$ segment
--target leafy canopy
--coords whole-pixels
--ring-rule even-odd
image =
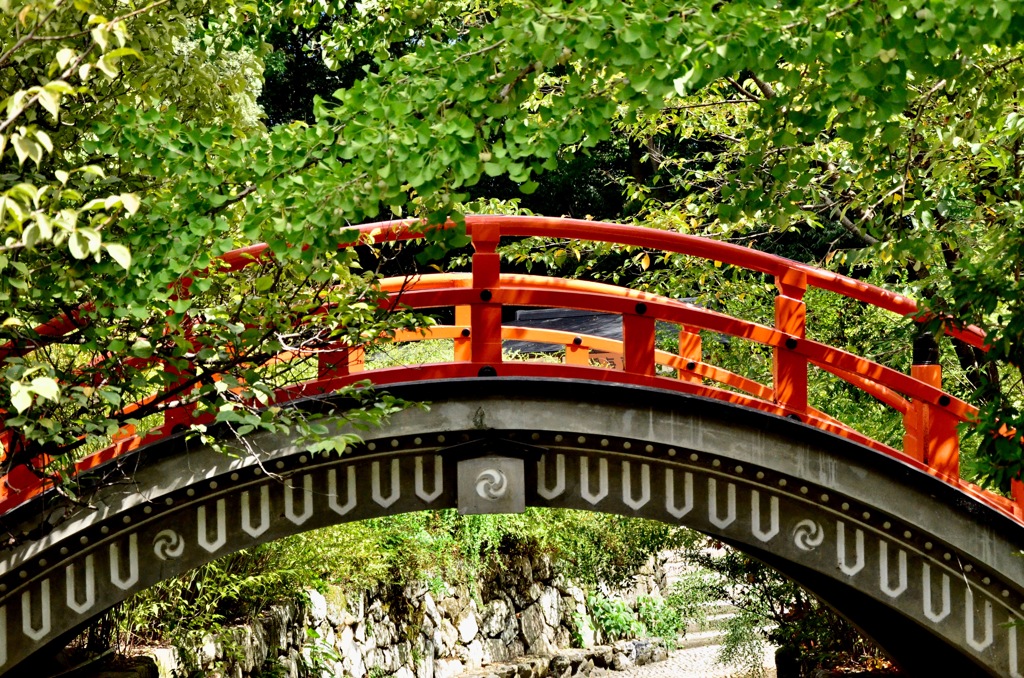
[[[285,347],[314,352],[364,340],[415,319],[382,316],[373,303],[372,276],[361,272],[345,243],[346,225],[383,215],[419,214],[436,223],[458,212],[472,188],[486,178],[507,178],[527,194],[567,156],[624,135],[647,149],[655,183],[631,187],[644,215],[665,227],[730,236],[757,229],[811,229],[838,223],[860,247],[847,258],[869,263],[915,284],[933,308],[988,330],[993,348],[987,356],[958,346],[956,355],[982,400],[984,424],[1021,427],[1019,382],[1024,336],[1020,275],[1024,244],[1019,226],[1021,121],[1016,109],[1024,21],[1013,3],[954,0],[723,3],[706,0],[585,0],[573,3],[496,0],[331,3],[162,0],[145,5],[84,0],[4,0],[0,5],[0,90],[4,116],[0,126],[0,301],[5,304],[0,339],[9,343],[0,408],[7,411],[9,459],[80,448],[85,436],[108,435],[129,422],[141,426],[169,398],[182,398],[236,426],[271,427],[291,423],[252,405],[303,372],[277,373],[263,359]],[[327,26],[310,44],[329,66],[366,65],[350,86],[314,101],[314,122],[262,127],[256,102],[270,31],[289,22],[305,30]],[[1003,483],[1021,470],[1019,439],[987,438],[993,479]],[[217,255],[262,240],[273,254],[241,273],[219,269]],[[75,328],[58,343],[31,329],[53,318],[69,318]],[[455,230],[430,232],[425,256],[441,254],[461,241]],[[122,407],[170,386],[176,391],[129,416]],[[327,316],[293,329],[326,304]],[[689,142],[662,154],[668,137]],[[198,358],[196,373],[179,374]]]

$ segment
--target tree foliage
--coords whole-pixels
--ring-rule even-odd
[[[972,3],[960,0],[782,2],[451,0],[341,3],[201,1],[6,0],[1,4],[0,243],[0,341],[7,342],[0,408],[7,411],[8,461],[80,449],[86,436],[109,435],[128,423],[141,426],[169,400],[182,398],[238,427],[279,425],[260,408],[275,387],[301,375],[276,373],[264,358],[286,347],[314,352],[372,337],[413,319],[381,316],[373,303],[372,276],[357,270],[345,226],[377,216],[416,214],[440,223],[495,180],[530,195],[542,176],[595,149],[627,148],[632,171],[610,173],[628,183],[628,209],[660,227],[756,240],[771,232],[843,232],[844,261],[872,267],[919,292],[935,312],[979,325],[991,335],[988,355],[960,346],[954,350],[982,406],[984,428],[1018,427],[1024,312],[1021,308],[1020,137],[1024,124],[1017,110],[1024,22],[1013,2]],[[280,104],[274,128],[260,124],[258,104],[265,63],[307,62],[313,53],[345,76],[316,75],[316,87],[340,89],[314,97],[311,113]],[[1002,485],[1022,469],[1018,435],[981,437],[992,479]],[[217,265],[219,254],[260,240],[269,244],[269,255],[240,273]],[[457,231],[429,231],[423,257],[437,256],[463,242]],[[59,341],[36,329],[55,318],[73,326]],[[127,415],[123,407],[170,387],[172,392]],[[316,323],[292,327],[323,307],[330,311]],[[194,358],[200,369],[181,375]]]
[[[0,401],[6,469],[46,452],[58,467],[130,426],[144,433],[170,404],[183,402],[242,433],[297,425],[314,435],[318,427],[271,402],[275,389],[309,377],[317,355],[425,321],[406,314],[382,314],[375,303],[374,274],[360,268],[349,225],[380,216],[418,215],[434,223],[456,218],[469,200],[524,194],[523,205],[548,212],[639,219],[653,226],[732,239],[836,266],[922,297],[933,313],[980,326],[989,334],[989,353],[951,344],[964,385],[981,406],[981,472],[1000,488],[1021,472],[1024,229],[1020,228],[1022,118],[1018,84],[1024,75],[1024,15],[1010,0],[850,0],[722,2],[718,0],[371,0],[341,2],[293,0],[0,0]],[[768,281],[672,257],[562,243],[524,242],[508,252],[511,259],[623,282],[757,313]],[[877,318],[844,308],[842,317],[811,318],[813,331],[879,351],[907,343],[906,331],[887,322],[867,335],[849,320]],[[659,536],[621,531],[627,537],[576,552],[582,567],[619,575],[633,565],[629,539]],[[811,384],[815,393],[871,421],[866,429],[882,439],[898,435],[891,424],[824,382]],[[709,347],[737,372],[767,376],[765,357]],[[422,258],[437,257],[466,242],[456,230],[428,231]],[[268,249],[242,271],[223,264],[218,256],[261,241]],[[284,367],[266,360],[284,349],[308,357]],[[372,422],[389,411],[386,403],[368,410]]]
[[[262,81],[263,29],[285,19],[272,11],[253,19],[254,8],[229,2],[157,2],[147,5],[57,0],[53,2],[3,3],[1,17],[0,94],[6,107],[0,137],[0,225],[5,236],[0,249],[0,338],[4,360],[0,410],[6,411],[6,465],[19,464],[43,452],[55,458],[57,467],[131,426],[140,434],[157,423],[166,406],[185,403],[196,414],[208,413],[243,434],[255,428],[280,428],[303,423],[270,403],[274,389],[309,377],[318,353],[366,341],[412,321],[381,312],[352,251],[338,247],[355,239],[331,204],[335,189],[324,159],[335,138],[332,129],[298,124],[266,131],[256,103]],[[229,266],[217,258],[240,245],[267,242],[267,252]],[[283,367],[266,361],[281,350],[301,351],[308,359]]]
[[[874,267],[925,300],[932,312],[983,327],[991,336],[988,354],[958,345],[955,353],[982,407],[982,430],[1020,426],[1020,356],[1024,325],[1020,306],[1019,147],[1021,125],[1017,105],[1023,19],[1012,3],[925,2],[728,3],[591,0],[587,2],[432,3],[429,15],[419,3],[360,3],[321,41],[326,54],[373,54],[375,66],[325,108],[321,120],[343,127],[344,156],[355,165],[377,157],[383,165],[377,185],[385,205],[417,200],[430,211],[443,211],[487,176],[509,177],[527,194],[538,188],[538,175],[614,136],[626,136],[643,149],[654,171],[632,186],[633,197],[645,203],[641,215],[665,227],[727,237],[755,237],[764,232],[842,228],[843,261]],[[1021,470],[1020,436],[982,436],[990,478],[1001,487]]]

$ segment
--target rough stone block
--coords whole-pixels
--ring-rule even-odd
[[[463,609],[456,620],[456,628],[458,629],[459,639],[464,645],[470,642],[476,637],[479,630],[475,608],[475,605],[470,605]]]
[[[514,625],[514,619],[511,605],[504,598],[498,598],[489,602],[484,608],[481,614],[481,630],[484,636],[490,638],[495,638],[501,636],[506,629]]]
[[[456,659],[440,659],[435,661],[434,668],[434,674],[435,678],[452,678],[463,672],[465,667],[463,663]]]
[[[308,613],[315,626],[327,620],[328,612],[326,598],[320,592],[313,589],[307,589],[305,592],[309,600]]]
[[[550,556],[546,554],[537,554],[531,561],[531,567],[534,579],[540,581],[548,581],[552,579],[553,575],[553,570]]]
[[[488,638],[482,641],[483,662],[488,664],[507,661],[512,658],[504,642],[499,639]]]
[[[625,654],[620,652],[616,652],[610,664],[610,668],[616,671],[622,671],[632,667],[635,665],[634,661]]]
[[[423,606],[424,618],[429,620],[433,623],[436,624],[440,622],[440,615],[433,596],[428,591],[423,598]]]
[[[545,622],[548,626],[553,627],[559,626],[560,620],[560,597],[556,589],[552,588],[543,588],[538,598],[538,604],[543,612]]]
[[[554,629],[546,623],[546,616],[540,603],[536,603],[522,612],[521,617],[521,626],[526,648],[529,653],[550,656],[558,650],[553,641]]]
[[[442,619],[439,627],[440,637],[440,647],[443,653],[447,654],[451,652],[458,641],[459,633],[455,626],[447,619]]]
[[[467,653],[466,665],[475,668],[479,668],[483,663],[484,659],[484,655],[482,642],[478,639],[471,641],[466,647]]]

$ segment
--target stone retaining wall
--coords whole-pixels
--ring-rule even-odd
[[[160,677],[183,673],[187,665],[205,675],[244,678],[264,674],[281,676],[327,675],[366,678],[391,675],[401,678],[450,678],[466,671],[527,656],[556,657],[563,648],[594,645],[594,638],[588,626],[578,623],[586,613],[584,591],[555,573],[547,556],[517,556],[485,586],[477,598],[464,588],[433,587],[420,583],[404,587],[371,591],[346,602],[329,603],[323,594],[310,590],[308,603],[276,606],[253,625],[240,626],[208,638],[184,660],[167,650],[155,653]],[[650,661],[651,654],[623,648],[594,648],[588,653],[590,665],[610,666],[620,654],[619,664]],[[657,590],[665,578],[657,565],[642,573],[639,581],[645,595]],[[568,675],[576,675],[587,660],[581,658]],[[563,666],[551,672],[561,677],[565,672]],[[537,678],[549,672],[533,671]]]

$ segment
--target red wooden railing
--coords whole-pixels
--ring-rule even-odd
[[[388,305],[420,309],[455,307],[455,325],[397,332],[394,342],[444,338],[455,341],[452,362],[366,370],[363,347],[342,347],[317,353],[317,377],[278,391],[276,404],[330,392],[365,378],[380,386],[411,381],[492,376],[553,378],[613,382],[676,391],[712,398],[787,417],[849,439],[925,471],[1003,513],[1024,523],[1024,491],[1018,482],[1013,487],[1017,502],[984,490],[960,478],[958,423],[975,421],[977,409],[941,389],[941,368],[937,365],[915,365],[909,375],[807,337],[805,291],[813,286],[906,316],[918,316],[918,307],[911,299],[850,278],[737,245],[644,227],[541,217],[468,216],[465,224],[474,246],[471,273],[425,275],[382,281]],[[597,241],[698,257],[774,276],[776,290],[774,326],[766,326],[665,297],[594,282],[500,273],[499,239],[525,236]],[[893,449],[808,404],[808,367],[812,365],[850,383],[902,414],[905,431],[902,449]],[[622,316],[623,341],[554,331],[502,326],[502,307],[506,305],[579,309]],[[773,384],[762,384],[702,361],[701,329],[768,346],[773,354]],[[193,416],[186,397],[181,405],[164,411],[164,424],[143,436],[128,431],[110,446],[76,463],[78,473],[170,435],[175,425],[210,422]],[[0,515],[46,489],[52,482],[22,466],[9,470],[0,489]],[[538,363],[503,359],[502,341],[516,339],[565,346],[564,363]],[[394,221],[359,226],[364,244],[421,238],[418,222]],[[660,352],[655,346],[655,322],[667,322],[679,327],[679,353]],[[235,271],[265,255],[265,246],[257,245],[226,254],[222,259]],[[975,347],[985,348],[985,336],[979,329],[949,326],[946,333]],[[623,370],[612,370],[591,363],[592,350],[623,355]],[[73,329],[72,319],[61,319],[39,328],[43,335],[57,336]],[[283,353],[274,360],[311,359],[310,355]],[[0,347],[0,359],[15,351]]]

